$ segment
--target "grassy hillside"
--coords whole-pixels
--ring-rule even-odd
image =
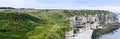
[[[27,14],[11,13],[7,13],[1,12],[0,15],[0,39],[27,39],[27,34],[26,33],[32,30],[38,25],[39,25],[40,21],[39,23],[39,19],[34,17]]]
[[[64,39],[65,31],[70,28],[69,26],[69,24],[70,26],[69,21],[67,17],[77,15],[83,15],[84,13],[88,14],[92,14],[92,15],[96,14],[100,14],[102,13],[107,14],[105,13],[110,13],[109,11],[99,10],[0,10],[0,39]]]

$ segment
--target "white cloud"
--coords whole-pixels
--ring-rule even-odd
[[[0,3],[1,6],[12,7],[17,7],[18,8],[23,7],[27,7],[27,5],[29,5],[33,3],[34,5],[35,1],[34,3],[35,0],[1,0]]]
[[[71,0],[72,1],[67,0],[67,1],[62,0],[62,1],[59,0],[59,2],[52,3],[48,3],[44,2],[46,3],[35,0],[0,0],[0,5],[3,6],[10,7],[14,7],[18,8],[23,7],[28,8],[26,7],[31,8],[42,8],[55,9],[91,9],[98,10],[96,9],[101,10],[107,10],[115,12],[120,12],[120,6],[106,6],[108,5],[104,6],[81,6],[78,4],[74,4],[70,3],[73,1]],[[49,2],[50,1],[48,1],[48,2]],[[68,1],[69,1],[69,2],[68,3]],[[47,1],[47,0],[46,0],[46,1]]]
[[[88,9],[101,10],[108,10],[114,12],[120,12],[120,6],[84,6],[86,7],[82,6],[84,7],[80,7],[80,9]]]
[[[82,10],[80,9],[84,10],[87,9],[87,10],[91,9],[89,10],[107,10],[113,12],[120,12],[120,6],[76,6],[78,7],[74,6],[72,7],[66,7],[61,9],[73,9]],[[59,9],[58,7],[57,9]]]

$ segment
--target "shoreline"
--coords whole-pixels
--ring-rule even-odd
[[[98,38],[99,39],[99,37],[101,37],[103,35],[111,33],[120,28],[120,23],[115,23],[111,24],[107,24],[101,29],[96,29],[94,30],[92,35],[92,39],[94,39]]]

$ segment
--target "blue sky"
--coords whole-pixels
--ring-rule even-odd
[[[19,8],[23,7],[28,8],[37,8],[42,9],[40,8],[45,9],[95,9],[106,10],[115,11],[119,11],[120,9],[120,0],[0,0],[0,6],[13,7]]]

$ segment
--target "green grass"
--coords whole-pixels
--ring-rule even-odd
[[[1,14],[0,12],[0,39],[27,39],[27,34],[26,33],[34,29],[35,26],[39,25],[38,22],[39,19],[36,18],[26,14],[12,13],[6,13],[2,12]]]
[[[102,10],[0,10],[0,39],[64,39],[65,37],[65,31],[71,27],[69,26],[70,24],[68,19],[66,19],[67,17],[77,15],[84,15],[84,13],[89,14],[97,14],[106,13],[110,13],[110,12]]]
[[[94,39],[98,37],[99,37],[99,36],[101,33],[101,29],[94,29],[92,36],[92,39]]]
[[[27,38],[32,39],[64,39],[65,32],[65,28],[66,30],[69,26],[69,23],[67,19],[65,22],[63,18],[58,18],[60,19],[52,17],[48,15],[50,13],[47,13],[43,12],[45,13],[40,13],[40,15],[42,19],[47,21],[44,25],[38,26],[35,28],[36,29],[28,33],[28,35],[29,37]],[[66,23],[66,24],[65,25],[65,23]]]

